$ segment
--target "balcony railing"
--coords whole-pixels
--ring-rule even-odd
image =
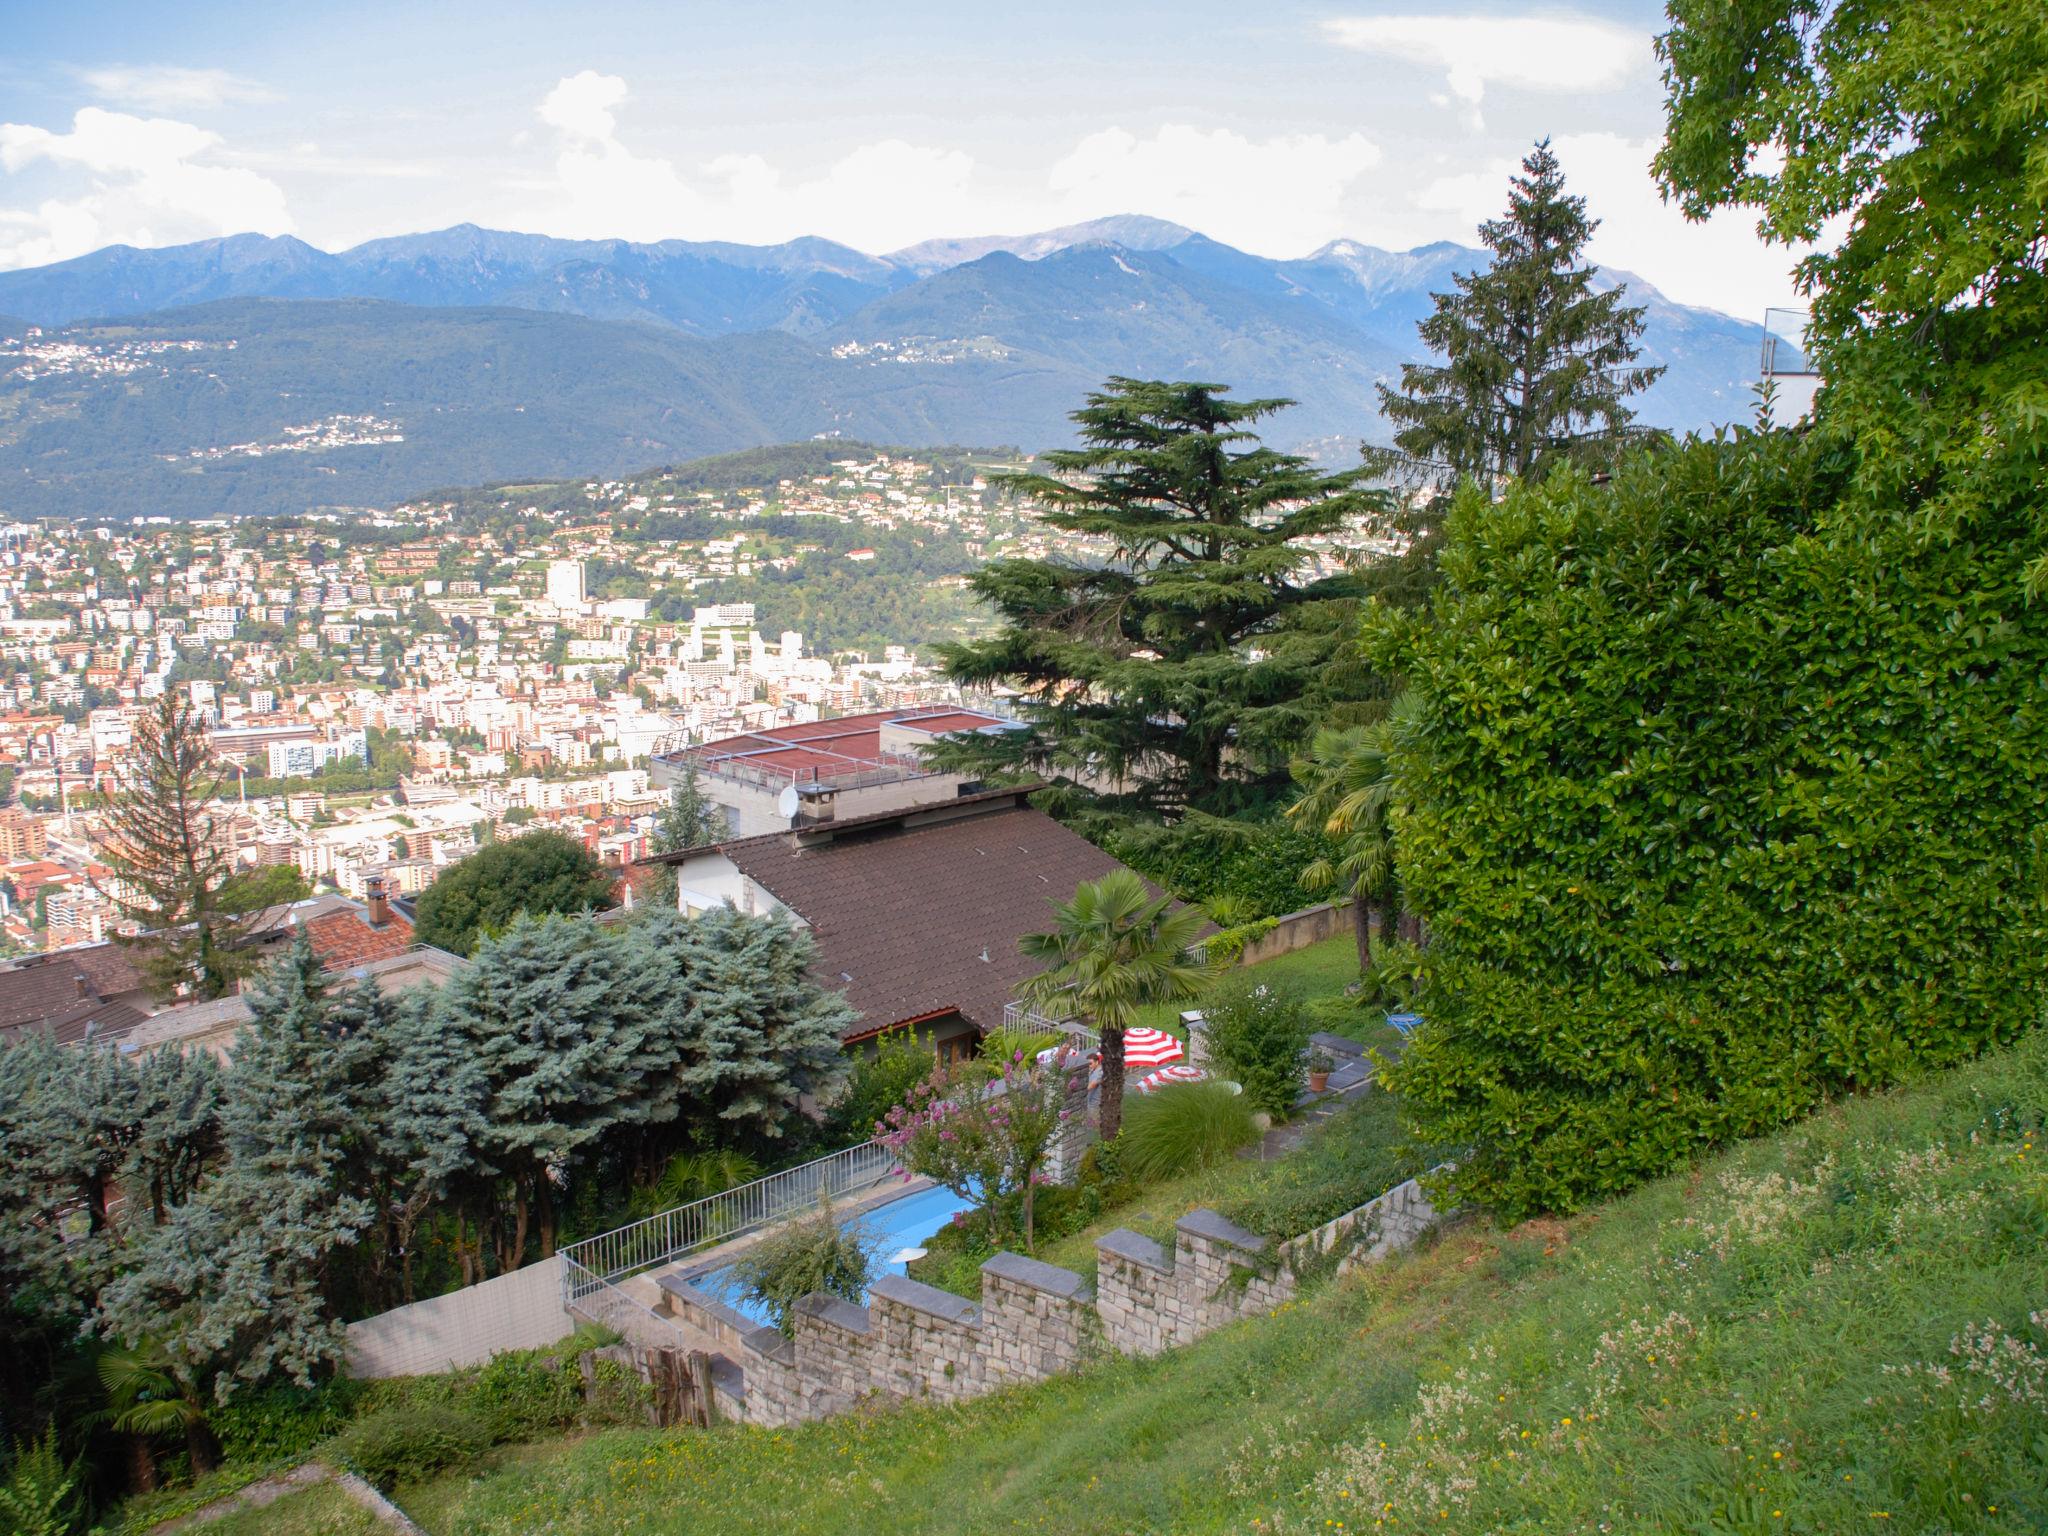
[[[565,1303],[575,1308],[594,1290],[817,1206],[821,1201],[869,1189],[899,1169],[893,1150],[869,1141],[563,1248]]]
[[[1101,1044],[1099,1033],[1073,1020],[1056,1020],[1031,1009],[1028,1005],[1014,1002],[1005,1005],[1002,1023],[1005,1032],[1024,1034],[1063,1034],[1091,1053],[1099,1049]]]

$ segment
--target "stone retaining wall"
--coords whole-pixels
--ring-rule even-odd
[[[864,1307],[815,1293],[795,1305],[792,1338],[757,1324],[682,1280],[664,1276],[661,1286],[670,1313],[718,1339],[730,1358],[713,1372],[720,1416],[772,1427],[826,1417],[873,1398],[953,1402],[1071,1370],[1105,1350],[1152,1356],[1240,1319],[1268,1311],[1296,1295],[1303,1273],[1336,1252],[1339,1271],[1406,1248],[1439,1219],[1417,1181],[1411,1180],[1332,1222],[1277,1247],[1206,1209],[1178,1221],[1172,1250],[1123,1228],[1097,1239],[1098,1288],[1072,1272],[1015,1254],[999,1253],[982,1266],[980,1304],[899,1275],[875,1282]]]

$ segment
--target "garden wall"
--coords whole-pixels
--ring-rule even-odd
[[[714,1373],[717,1405],[723,1417],[772,1427],[829,1416],[874,1398],[962,1401],[1016,1382],[1036,1381],[1074,1368],[1105,1350],[1150,1356],[1292,1299],[1306,1275],[1332,1254],[1339,1270],[1407,1248],[1438,1219],[1419,1182],[1411,1180],[1332,1222],[1277,1247],[1205,1209],[1177,1222],[1173,1250],[1123,1228],[1097,1239],[1097,1289],[1073,1272],[1013,1254],[999,1253],[982,1266],[980,1304],[898,1275],[874,1283],[866,1307],[815,1294],[795,1308],[793,1338],[757,1324],[680,1279],[665,1275],[660,1283],[669,1314],[717,1339],[732,1363]]]
[[[573,1333],[576,1320],[563,1309],[561,1260],[550,1258],[449,1294],[410,1304],[346,1327],[346,1373],[366,1379],[427,1374],[483,1363],[501,1351],[546,1347]]]
[[[1237,963],[1246,966],[1254,965],[1353,930],[1349,904],[1325,903],[1279,917],[1273,928],[1247,942]]]

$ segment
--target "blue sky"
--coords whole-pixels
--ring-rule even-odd
[[[971,3],[533,4],[34,3],[0,0],[0,267],[31,266],[116,242],[163,244],[249,229],[294,234],[324,248],[461,222],[569,235],[774,241],[813,233],[879,252],[937,236],[1020,232],[1119,212],[1154,213],[1266,255],[1301,255],[1337,237],[1401,249],[1435,239],[1465,240],[1502,201],[1506,172],[1537,135],[1554,137],[1571,180],[1603,221],[1595,257],[1642,274],[1674,296],[1752,318],[1788,299],[1791,253],[1761,247],[1743,214],[1692,227],[1660,202],[1646,168],[1661,127],[1661,91],[1651,44],[1662,9],[1625,0],[1561,10],[1522,4]]]

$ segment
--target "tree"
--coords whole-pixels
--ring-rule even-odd
[[[1383,934],[1395,889],[1393,802],[1392,721],[1375,725],[1317,733],[1307,754],[1295,760],[1292,771],[1303,793],[1287,810],[1288,818],[1306,830],[1320,833],[1337,847],[1334,855],[1318,858],[1303,871],[1302,883],[1313,888],[1337,888],[1351,901],[1361,975],[1373,966],[1372,939],[1375,932]]]
[[[151,1339],[162,1344],[164,1366],[186,1398],[226,1400],[237,1389],[285,1376],[304,1385],[343,1357],[343,1329],[330,1304],[331,1267],[375,1218],[374,1208],[353,1189],[364,1127],[318,960],[303,932],[251,995],[252,1018],[238,1038],[220,1115],[227,1160],[219,1172],[140,1244],[132,1267],[103,1290],[98,1330],[131,1348]]]
[[[1540,478],[1562,460],[1606,462],[1626,436],[1633,413],[1621,402],[1654,382],[1663,369],[1634,366],[1645,310],[1624,305],[1625,287],[1594,291],[1599,270],[1582,259],[1597,222],[1586,218],[1585,199],[1565,194],[1562,170],[1546,139],[1537,143],[1510,184],[1508,215],[1481,225],[1481,240],[1493,255],[1486,271],[1454,275],[1455,292],[1433,295],[1434,312],[1417,327],[1425,344],[1442,362],[1403,365],[1400,389],[1378,385],[1383,414],[1394,425],[1397,454],[1368,451],[1368,461],[1385,470],[1405,458],[1444,479],[1475,479],[1490,488],[1502,478]]]
[[[275,864],[258,869],[236,872],[223,882],[216,896],[216,907],[225,914],[234,915],[257,913],[305,899],[313,895],[312,888],[296,866],[291,864]]]
[[[883,1116],[876,1138],[896,1152],[905,1169],[939,1183],[982,1211],[989,1243],[999,1242],[1005,1223],[1014,1221],[1029,1253],[1035,1244],[1034,1201],[1067,1116],[1067,1072],[1049,1067],[1040,1069],[1021,1052],[994,1062],[985,1056],[938,1066]]]
[[[418,941],[467,956],[484,934],[505,929],[516,915],[582,914],[614,905],[613,879],[584,845],[559,832],[541,830],[481,848],[443,873],[419,898],[414,932]]]
[[[1175,906],[1170,897],[1154,898],[1136,874],[1121,869],[1077,887],[1072,900],[1056,907],[1056,927],[1049,932],[1026,935],[1020,942],[1025,955],[1047,966],[1022,989],[1027,1000],[1058,1017],[1077,1017],[1098,1030],[1103,1045],[1099,1128],[1104,1139],[1114,1138],[1120,1126],[1125,1071],[1124,1034],[1144,1006],[1194,997],[1214,974],[1208,963],[1191,957],[1205,919],[1197,909]]]
[[[704,795],[696,765],[687,764],[682,781],[675,785],[657,820],[649,843],[654,854],[667,854],[713,845],[730,835],[724,811]],[[677,879],[673,865],[660,865],[649,898],[674,905]]]
[[[749,916],[723,905],[689,920],[670,907],[650,907],[621,935],[621,997],[648,1017],[652,1036],[636,1100],[636,1121],[647,1129],[637,1161],[644,1171],[678,1145],[726,1145],[736,1136],[758,1144],[780,1141],[805,1097],[828,1101],[849,1073],[840,1038],[856,1018],[841,996],[819,987],[810,975],[816,952],[807,933],[780,919]]]
[[[234,871],[234,842],[213,812],[223,784],[201,721],[185,690],[167,690],[152,711],[137,721],[133,755],[119,775],[119,792],[105,813],[106,832],[102,856],[112,876],[103,889],[120,913],[144,929],[134,943],[143,953],[141,968],[159,998],[213,999],[230,992],[256,961],[235,945],[246,924],[220,909],[217,893]]]
[[[1353,582],[1301,580],[1306,540],[1387,508],[1386,497],[1363,486],[1364,470],[1327,474],[1260,444],[1249,426],[1290,403],[1279,399],[1226,400],[1221,385],[1115,378],[1073,415],[1085,447],[1046,455],[1057,475],[1013,475],[1004,483],[1044,505],[1041,520],[1053,529],[1108,541],[1109,560],[1085,564],[1012,558],[990,562],[974,573],[971,587],[1005,622],[992,638],[940,648],[949,674],[964,685],[1019,685],[1027,730],[952,738],[934,750],[934,761],[972,772],[1028,772],[1058,777],[1071,798],[1170,814],[1190,808],[1222,812],[1278,786],[1286,757],[1332,700],[1370,692],[1376,682],[1362,667],[1328,665],[1349,643],[1348,625],[1308,623],[1309,611],[1351,598]]]

